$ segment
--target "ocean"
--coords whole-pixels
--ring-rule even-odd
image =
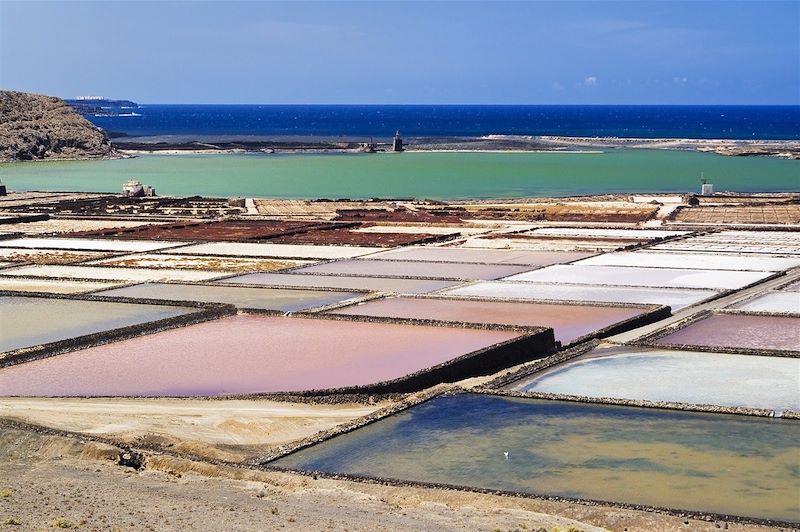
[[[81,191],[119,192],[123,183],[132,177],[153,186],[160,195],[201,195],[222,197],[305,198],[338,198],[407,197],[443,199],[502,198],[638,192],[699,192],[701,171],[720,191],[754,192],[800,191],[800,162],[769,157],[734,157],[687,151],[630,149],[612,149],[599,153],[473,152],[422,152],[359,154],[350,153],[310,154],[146,155],[128,159],[77,161],[55,161],[0,164],[0,179],[12,190]]]
[[[406,137],[514,135],[612,136],[616,137],[785,140],[800,139],[800,106],[611,106],[471,105],[182,105],[140,104],[140,108],[124,113],[131,116],[88,116],[92,122],[113,134],[121,133],[132,136],[159,136],[168,135],[198,137],[240,136],[261,137],[288,136],[389,138],[398,130]]]

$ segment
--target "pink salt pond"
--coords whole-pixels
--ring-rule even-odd
[[[239,315],[95,347],[0,369],[0,396],[196,396],[308,390],[366,385],[398,378],[519,336],[516,332],[271,316]]]
[[[772,316],[729,314],[715,314],[691,324],[659,339],[657,343],[663,345],[681,345],[710,347],[800,351],[800,318]]]
[[[583,336],[647,312],[645,308],[615,306],[508,302],[423,298],[396,297],[384,299],[372,300],[365,303],[340,308],[328,312],[334,314],[402,318],[411,318],[473,323],[484,323],[523,326],[534,326],[553,327],[555,338],[565,344]]]

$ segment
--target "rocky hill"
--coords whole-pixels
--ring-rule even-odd
[[[42,95],[10,91],[0,91],[0,160],[11,161],[20,160],[97,158],[111,155],[113,150],[110,142],[103,132],[58,98]]]

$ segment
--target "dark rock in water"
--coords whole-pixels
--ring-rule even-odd
[[[58,98],[42,95],[10,91],[0,91],[0,160],[76,159],[105,157],[111,155],[113,151],[110,141],[103,132]]]

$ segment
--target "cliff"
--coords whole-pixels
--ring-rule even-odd
[[[104,157],[113,154],[111,143],[103,132],[58,98],[42,95],[10,91],[0,91],[0,159],[5,161],[51,159],[76,159]]]

